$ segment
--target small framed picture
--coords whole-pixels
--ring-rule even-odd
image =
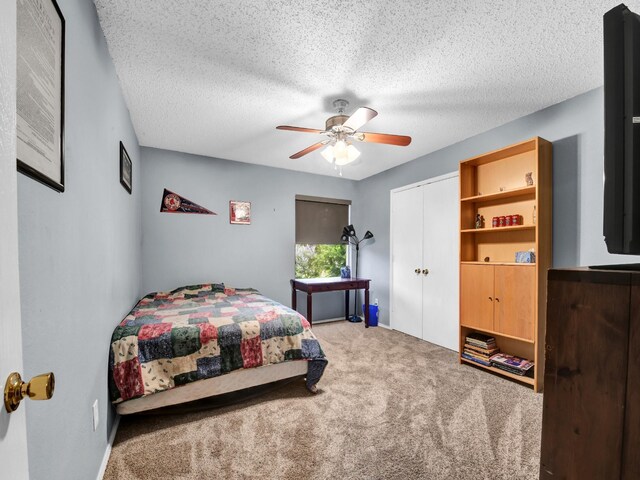
[[[236,224],[249,225],[251,222],[251,203],[244,201],[229,201],[230,219],[230,224]]]
[[[130,158],[122,142],[120,142],[120,182],[123,186],[128,192],[130,195],[132,192],[132,163]]]

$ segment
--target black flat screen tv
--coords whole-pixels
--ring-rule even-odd
[[[621,4],[604,14],[604,109],[605,115],[604,156],[604,235],[607,248],[610,253],[633,255],[640,254],[640,16],[630,11],[625,5]]]

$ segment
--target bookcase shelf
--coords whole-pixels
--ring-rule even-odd
[[[538,392],[543,388],[545,319],[546,313],[546,272],[551,264],[551,234],[552,146],[547,140],[535,138],[460,162],[460,361],[530,385]],[[462,357],[466,336],[474,332],[494,336],[498,347],[504,353],[521,357],[534,362],[533,378],[522,376],[477,363]],[[492,217],[519,214],[523,224],[503,227],[491,227]],[[534,251],[536,263],[514,263],[518,251]],[[474,229],[477,214],[483,216],[486,228]]]
[[[517,375],[497,368],[496,367],[486,366],[476,362],[461,357],[461,363],[465,363],[482,369],[487,370],[505,377],[511,378],[515,380],[520,381],[529,385],[534,386],[535,380],[530,377]]]
[[[461,233],[472,233],[476,234],[487,233],[498,233],[503,232],[514,231],[535,230],[535,225],[517,225],[515,226],[510,226],[490,228],[470,229],[465,229],[461,230]]]
[[[476,326],[467,325],[461,324],[461,327],[467,328],[470,331],[506,338],[518,341],[532,344],[535,343],[534,340],[520,337],[506,334],[488,329],[484,328],[479,328]]]
[[[522,196],[535,195],[536,186],[527,186],[525,187],[517,188],[505,191],[501,191],[489,194],[482,194],[474,196],[462,198],[460,199],[461,203],[475,203],[486,202],[496,200],[502,200]]]
[[[535,263],[526,263],[504,262],[495,262],[473,261],[461,261],[461,266],[462,264],[477,265],[505,265],[523,267],[535,267]]]

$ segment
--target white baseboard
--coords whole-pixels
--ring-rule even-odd
[[[334,318],[319,320],[314,320],[313,323],[314,325],[319,324],[334,322],[339,321],[345,321],[345,318],[343,317],[336,317],[338,318]]]
[[[108,444],[97,476],[97,480],[102,480],[105,473],[110,456],[112,448],[120,421],[120,415],[116,415],[109,437]]]
[[[338,318],[324,319],[322,320],[314,321],[314,325],[327,323],[339,321],[346,321],[343,316]],[[379,322],[377,326],[391,330],[393,329],[390,326],[380,323]],[[361,315],[361,317],[364,322],[364,319]]]

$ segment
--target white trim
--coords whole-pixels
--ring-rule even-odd
[[[393,325],[393,316],[394,312],[393,297],[394,299],[393,290],[394,286],[393,277],[393,205],[394,192],[395,193],[429,184],[435,183],[454,178],[459,177],[459,170],[434,177],[390,190],[390,201],[389,205],[390,209],[389,240],[390,247],[389,254],[389,306],[389,329],[394,330]]]
[[[341,321],[345,321],[347,320],[343,317],[335,317],[337,318],[333,318],[318,320],[314,320],[313,323],[314,325],[319,324],[317,325],[321,324],[334,322]]]
[[[390,326],[386,325],[387,324],[378,323],[378,326],[389,330],[393,330]]]
[[[119,425],[121,417],[120,415],[116,414],[116,416],[110,433],[108,442],[102,462],[97,476],[97,480],[102,480],[106,471],[107,466],[110,456],[115,438]]]

